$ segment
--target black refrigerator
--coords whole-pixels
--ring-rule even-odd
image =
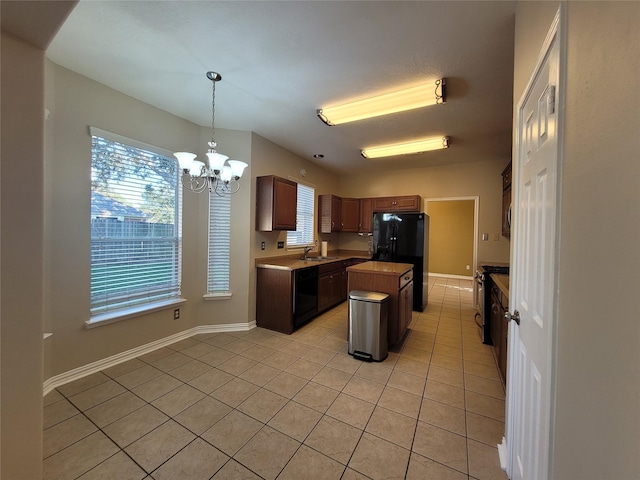
[[[373,219],[373,251],[372,260],[413,264],[414,287],[413,298],[413,311],[424,311],[428,302],[428,283],[423,275],[428,274],[428,253],[429,217],[424,213],[375,213]]]

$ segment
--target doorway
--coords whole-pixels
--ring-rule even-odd
[[[429,274],[452,278],[472,278],[476,266],[477,246],[477,231],[478,197],[452,197],[425,199],[425,212],[429,215],[430,221],[429,250]]]

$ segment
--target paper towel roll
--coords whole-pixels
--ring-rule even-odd
[[[328,243],[327,241],[323,241],[321,244],[321,256],[326,257],[328,252]]]

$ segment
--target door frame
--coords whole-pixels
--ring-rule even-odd
[[[424,198],[424,212],[428,215],[428,202],[455,201],[459,201],[463,200],[470,201],[474,201],[474,231],[473,254],[471,269],[468,277],[455,275],[439,275],[446,278],[456,278],[473,279],[474,272],[477,270],[477,260],[478,238],[479,227],[478,223],[479,209],[479,196],[462,196],[458,197],[444,197]],[[428,278],[429,272],[424,272],[424,273]]]
[[[553,241],[554,254],[553,281],[555,285],[552,312],[553,321],[549,332],[550,354],[548,369],[549,388],[548,445],[546,472],[547,478],[552,479],[555,443],[556,387],[557,377],[557,349],[559,298],[556,288],[559,282],[561,203],[562,170],[565,122],[565,102],[567,63],[566,59],[567,31],[566,4],[560,3],[538,55],[537,61],[514,111],[513,183],[514,204],[518,204],[520,193],[518,187],[522,158],[521,154],[520,133],[523,123],[522,109],[537,78],[546,57],[555,39],[558,47],[558,83],[555,102],[556,110],[556,162],[555,169],[556,179],[555,226],[555,237]],[[514,383],[507,378],[505,431],[506,439],[513,439],[515,420],[513,400],[516,396],[514,390]],[[512,454],[508,441],[504,438],[498,447],[501,466],[510,479],[513,473]],[[512,372],[516,353],[512,345],[514,336],[510,334],[507,372]],[[519,222],[518,214],[514,214],[511,238],[517,242],[517,236],[512,233],[518,230]],[[517,243],[512,244],[510,263],[512,267],[518,265],[515,260]],[[511,296],[509,310],[513,313],[515,306],[515,297]],[[509,322],[509,330],[515,327]],[[513,283],[510,288],[515,289]]]

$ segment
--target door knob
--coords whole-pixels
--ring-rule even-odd
[[[518,310],[515,310],[512,315],[510,312],[506,312],[504,316],[507,321],[511,321],[511,320],[515,321],[518,326],[520,325],[520,315]]]

